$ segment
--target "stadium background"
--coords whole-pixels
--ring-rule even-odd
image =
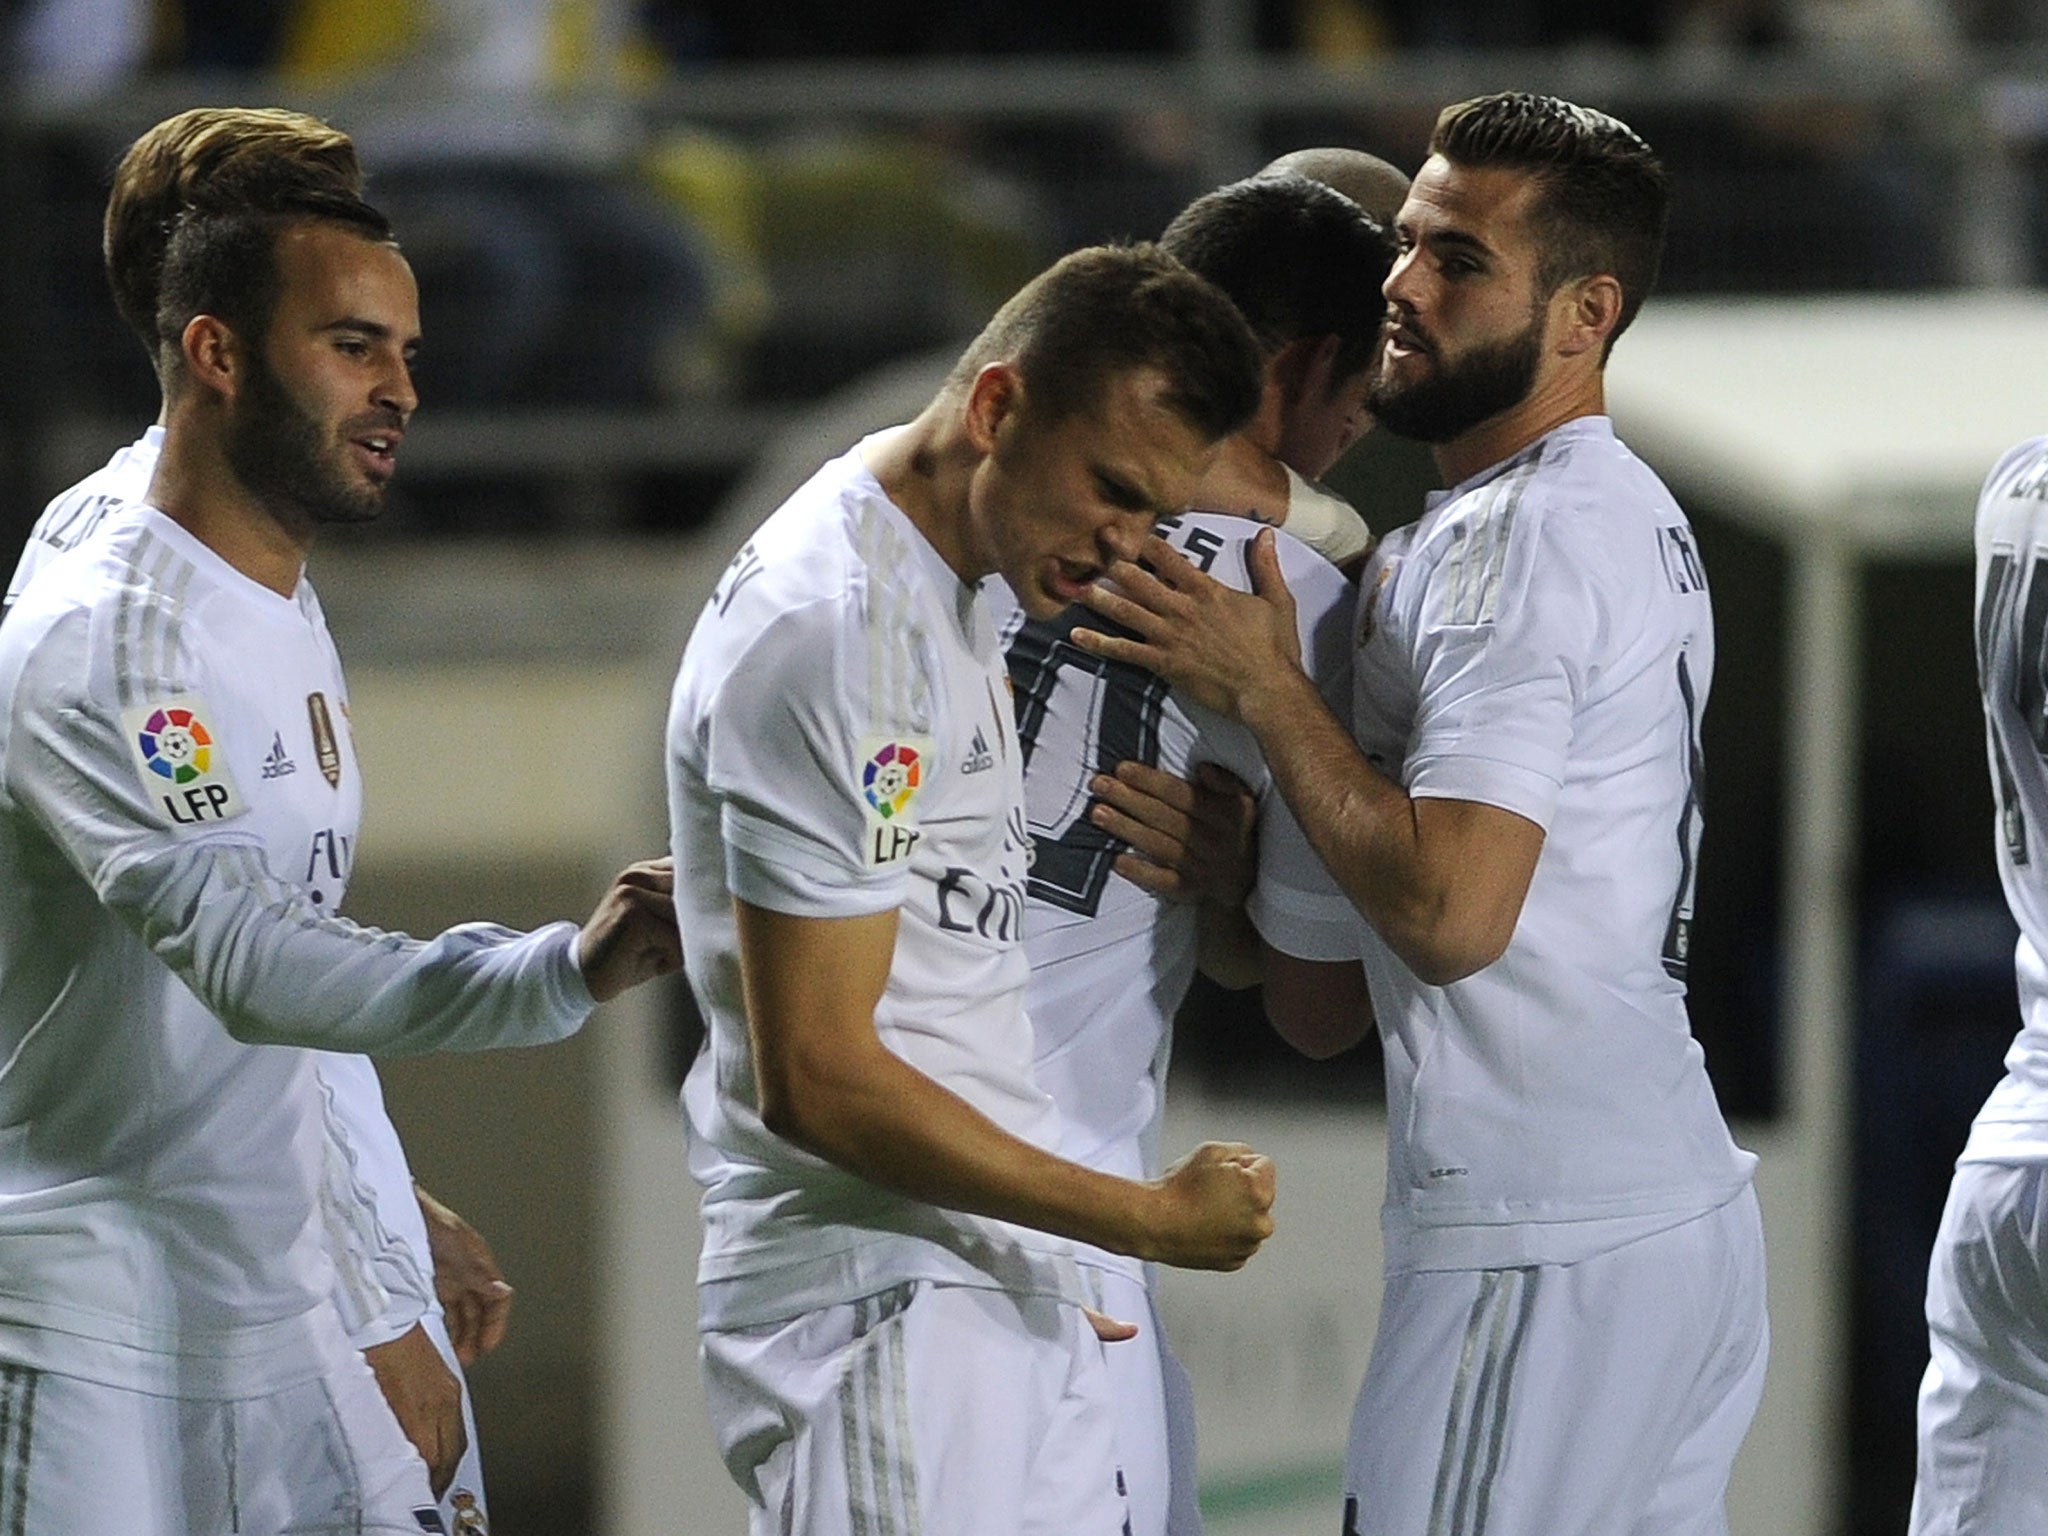
[[[185,105],[288,103],[352,132],[424,284],[424,403],[385,522],[331,538],[313,567],[350,671],[370,798],[350,909],[377,925],[432,929],[474,915],[524,923],[578,911],[615,861],[663,843],[658,731],[676,655],[710,581],[751,523],[828,451],[920,404],[936,366],[1021,279],[1076,243],[1154,233],[1188,197],[1302,144],[1350,143],[1414,168],[1437,106],[1489,88],[1548,89],[1619,113],[1663,151],[1678,185],[1662,294],[1615,355],[1614,413],[1694,515],[1715,588],[1722,659],[1707,727],[1708,815],[1694,971],[1695,1021],[1740,1139],[1764,1153],[1776,1336],[1770,1396],[1737,1475],[1736,1536],[1862,1536],[1904,1528],[1923,1269],[1950,1163],[2013,1027],[2009,923],[1997,894],[1970,645],[1969,497],[1997,450],[2038,426],[2036,361],[2048,348],[2048,7],[2035,0],[1581,0],[1130,0],[1116,8],[1061,0],[752,0],[8,0],[0,116],[0,289],[9,321],[0,378],[0,551],[9,557],[44,499],[132,437],[155,409],[148,369],[107,302],[95,246],[108,169],[135,133]],[[710,1453],[691,1363],[693,1215],[672,1099],[693,1023],[675,991],[607,1010],[577,1042],[553,1050],[391,1064],[385,1080],[421,1178],[487,1232],[520,1292],[512,1341],[474,1373],[497,1530],[506,1536],[740,1529],[739,1502]],[[1165,1305],[1202,1397],[1205,1501],[1217,1533],[1328,1531],[1345,1418],[1372,1334],[1383,1133],[1374,1049],[1317,1068],[1289,1060],[1258,1026],[1255,999],[1198,993],[1182,1023],[1169,1143],[1240,1134],[1280,1157],[1282,1236],[1240,1277],[1170,1279]],[[1432,477],[1424,455],[1375,437],[1334,477],[1382,529],[1412,518]]]

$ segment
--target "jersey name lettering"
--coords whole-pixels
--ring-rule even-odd
[[[936,891],[938,926],[948,932],[967,933],[1001,942],[1015,942],[1021,938],[1025,891],[1022,882],[991,883],[965,868],[952,865],[938,883]]]

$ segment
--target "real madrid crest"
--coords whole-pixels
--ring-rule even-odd
[[[341,773],[341,758],[329,708],[323,693],[315,691],[307,696],[308,715],[318,767],[332,788],[339,788]]]

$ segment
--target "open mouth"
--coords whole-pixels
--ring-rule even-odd
[[[1389,327],[1385,333],[1384,350],[1389,358],[1428,355],[1430,347],[1420,335],[1402,324]]]
[[[1101,570],[1097,566],[1055,559],[1047,585],[1050,592],[1063,603],[1070,603],[1079,599],[1100,578]]]
[[[381,481],[389,478],[395,471],[395,456],[403,434],[396,432],[367,434],[351,438],[350,444],[358,461],[372,478]]]

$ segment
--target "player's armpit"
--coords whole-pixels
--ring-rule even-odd
[[[1300,959],[1263,944],[1264,1000],[1267,1018],[1277,1033],[1303,1055],[1319,1060],[1332,1057],[1360,1043],[1374,1028],[1375,1018],[1362,967],[1356,960],[1329,962]]]

